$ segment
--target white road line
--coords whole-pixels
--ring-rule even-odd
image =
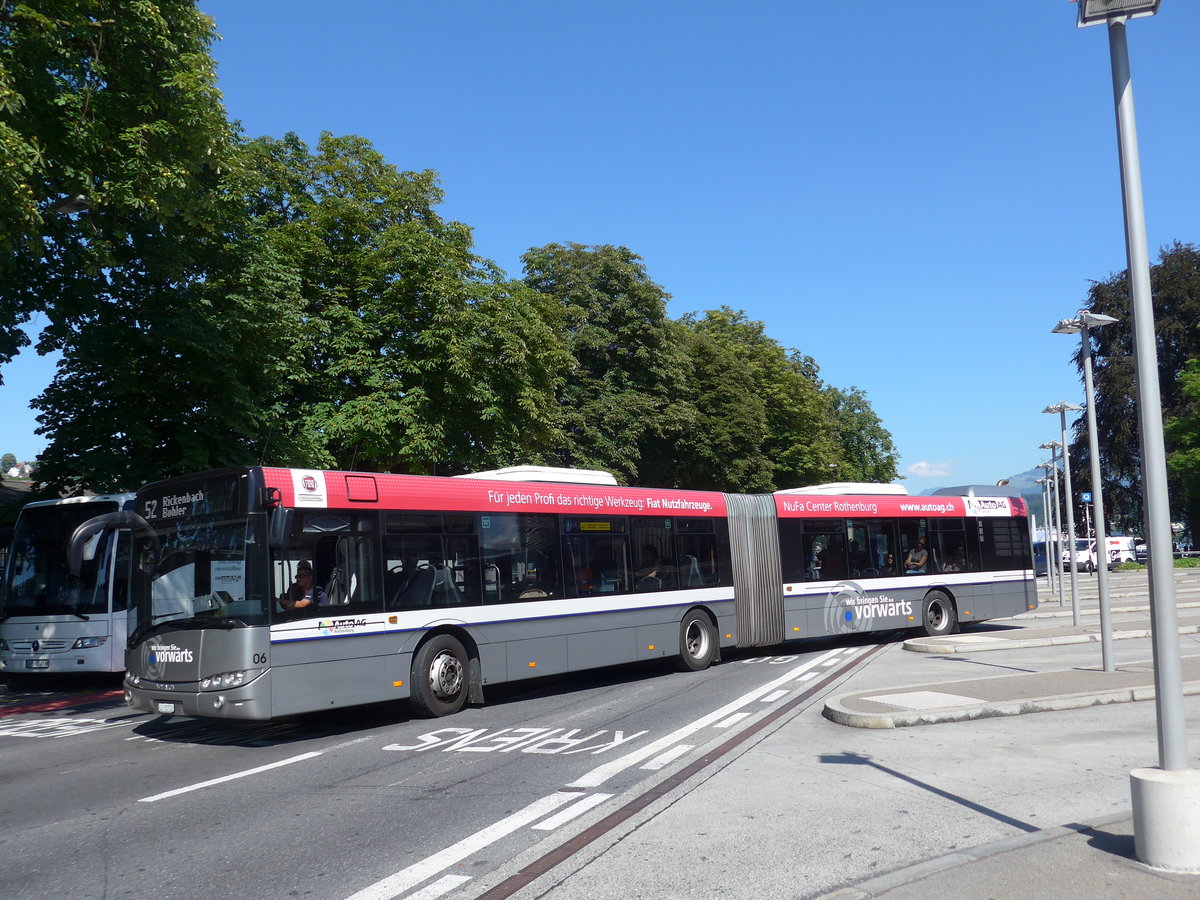
[[[471,876],[447,875],[420,891],[405,898],[405,900],[435,900],[471,879]]]
[[[513,832],[533,822],[562,805],[579,797],[578,793],[559,791],[535,801],[528,806],[425,859],[395,873],[352,895],[348,900],[391,900],[446,868],[459,862]]]
[[[660,753],[703,728],[720,721],[766,694],[796,678],[802,673],[825,663],[831,657],[839,654],[842,650],[835,650],[802,665],[780,677],[744,695],[666,736],[624,756],[595,768],[572,783],[568,787],[588,788],[597,787],[615,775]]]
[[[614,795],[603,793],[596,793],[585,797],[555,815],[532,826],[534,830],[553,830],[605,801]]]
[[[644,770],[656,771],[664,767],[678,757],[683,755],[693,748],[694,745],[681,744],[658,756],[641,766],[640,768]]]
[[[725,729],[732,726],[738,722],[748,717],[751,714],[742,712],[744,713],[737,713],[718,723],[713,727]]]
[[[779,689],[761,698],[760,702],[765,703],[772,703],[787,695],[789,691],[785,689]]]
[[[273,763],[181,788],[140,799],[138,802],[150,803],[252,775],[320,756],[322,752],[314,751]]]
[[[810,671],[799,676],[796,680],[801,681],[807,681],[817,677],[818,673],[813,671]]]

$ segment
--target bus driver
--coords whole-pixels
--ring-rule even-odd
[[[313,583],[314,573],[310,562],[303,560],[298,563],[294,583],[279,598],[280,605],[286,610],[302,609],[315,606],[328,604],[328,596],[323,588]]]

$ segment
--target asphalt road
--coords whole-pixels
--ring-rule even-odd
[[[818,677],[851,665],[870,645],[821,642],[767,657],[737,654],[703,673],[669,673],[660,665],[637,666],[489,691],[489,705],[439,720],[410,719],[406,706],[358,708],[264,724],[221,723],[133,714],[110,696],[116,680],[60,683],[34,697],[42,707],[0,716],[0,854],[0,897],[195,898],[218,896],[337,898],[432,897],[468,884],[555,835],[555,830],[630,793],[778,708]],[[52,701],[65,699],[76,704],[54,710]]]

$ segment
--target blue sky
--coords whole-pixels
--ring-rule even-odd
[[[1125,255],[1108,44],[1104,27],[1077,30],[1068,0],[857,2],[614,0],[600,5],[542,0],[320,3],[303,0],[201,0],[224,39],[214,47],[227,108],[250,135],[296,133],[313,144],[321,130],[366,136],[398,168],[438,170],[446,196],[441,214],[473,226],[478,252],[518,277],[522,252],[548,242],[622,243],[643,257],[650,275],[671,294],[671,315],[729,305],[765,322],[768,335],[815,358],[827,383],[863,389],[896,441],[907,486],[913,493],[939,485],[991,482],[1027,470],[1046,457],[1037,445],[1058,436],[1058,418],[1040,411],[1058,400],[1081,402],[1082,386],[1069,360],[1078,338],[1049,334],[1053,324],[1082,306],[1090,282],[1124,269]],[[1174,241],[1200,242],[1200,112],[1194,100],[1200,77],[1200,3],[1164,0],[1159,15],[1128,26],[1151,255]],[[0,404],[8,429],[0,450],[28,459],[43,449],[27,404],[50,380],[53,365],[28,351],[5,369]]]

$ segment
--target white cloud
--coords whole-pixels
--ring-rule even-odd
[[[955,470],[955,464],[952,460],[941,462],[930,462],[920,461],[911,465],[905,470],[907,475],[918,478],[940,478],[952,476]]]

